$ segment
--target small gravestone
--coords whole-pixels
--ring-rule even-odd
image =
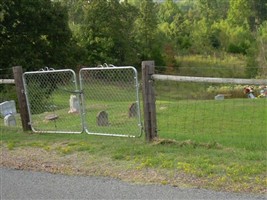
[[[16,126],[16,120],[14,115],[13,114],[9,114],[5,116],[4,119],[4,125],[7,126]]]
[[[69,109],[68,113],[79,113],[80,106],[79,105],[79,100],[76,95],[71,95],[69,101],[70,107],[70,111]]]
[[[132,103],[129,107],[128,114],[129,118],[134,117],[138,116],[137,115],[137,103]]]
[[[4,118],[7,115],[12,113],[13,115],[17,113],[16,110],[15,101],[13,100],[9,100],[11,101],[7,101],[0,103],[0,116],[1,114]]]
[[[100,126],[107,126],[109,125],[108,118],[108,113],[105,111],[100,111],[97,115],[97,125]]]
[[[215,96],[215,100],[224,100],[224,95],[223,94],[219,94]]]

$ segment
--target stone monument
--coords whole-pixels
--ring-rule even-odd
[[[69,101],[70,107],[70,111],[69,109],[68,113],[79,113],[80,108],[79,101],[78,97],[75,95],[71,95]]]
[[[105,111],[100,111],[97,115],[97,125],[100,126],[109,126],[108,117],[108,113]]]

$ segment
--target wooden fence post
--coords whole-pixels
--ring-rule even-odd
[[[28,110],[25,93],[22,76],[23,75],[23,71],[21,66],[17,66],[13,67],[13,72],[16,89],[17,96],[18,98],[18,102],[21,119],[23,130],[24,131],[32,130],[31,129],[31,125],[29,124],[30,120],[28,112]]]
[[[154,74],[155,70],[155,66],[154,61],[143,61],[142,64],[142,87],[143,97],[144,117],[144,123],[145,129],[146,141],[150,142],[151,141],[155,138],[157,137],[157,127],[156,114],[155,95],[153,85],[152,75]]]

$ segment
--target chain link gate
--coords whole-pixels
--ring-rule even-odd
[[[83,104],[85,127],[85,131],[89,134],[118,136],[131,137],[141,137],[142,132],[140,108],[139,93],[139,86],[136,68],[127,66],[123,67],[116,67],[112,65],[106,65],[96,68],[85,68],[81,69],[79,74],[81,91],[83,91]]]
[[[82,68],[79,73],[80,85],[79,91],[76,75],[73,70],[68,69],[64,70],[55,70],[46,68],[45,70],[34,72],[25,72],[23,75],[23,80],[30,119],[30,123],[34,132],[50,133],[82,133],[84,130],[87,134],[132,137],[140,137],[142,133],[139,94],[139,87],[137,73],[135,67],[118,67],[105,65],[105,67],[89,68]]]
[[[33,72],[25,72],[23,75],[23,79],[26,97],[29,113],[30,119],[30,123],[34,132],[51,133],[81,133],[83,129],[82,126],[80,94],[78,88],[77,82],[76,75],[73,70],[65,69],[67,70],[56,70],[45,68],[47,69],[39,71]],[[73,103],[73,108],[70,108],[70,103]]]

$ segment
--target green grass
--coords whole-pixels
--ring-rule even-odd
[[[34,114],[32,116],[32,126],[36,131],[45,132],[47,131],[52,132],[80,132],[83,130],[82,117],[84,117],[84,123],[87,124],[87,130],[91,133],[100,133],[115,134],[139,136],[141,132],[138,117],[128,117],[128,109],[132,103],[136,102],[136,92],[133,84],[129,85],[119,85],[107,83],[107,84],[92,83],[88,84],[85,84],[83,92],[85,101],[85,114],[77,113],[68,113],[69,109],[69,105],[70,93],[64,92],[64,88],[69,86],[59,86],[49,97],[46,104],[36,103],[35,106],[37,110],[44,110],[45,112]],[[108,114],[109,122],[109,126],[98,126],[96,118],[99,112],[106,111]],[[50,121],[45,119],[47,115],[57,114],[58,119]]]
[[[266,156],[267,144],[267,99],[228,98],[222,101],[215,101],[213,96],[207,93],[208,84],[181,83],[170,85],[167,81],[162,84],[156,81],[157,117],[159,138],[151,143],[146,143],[144,137],[138,138],[126,138],[95,136],[84,134],[34,134],[30,132],[22,132],[19,127],[9,128],[3,126],[3,119],[0,123],[1,139],[1,148],[13,155],[17,155],[21,163],[20,151],[33,152],[40,150],[46,154],[48,161],[61,166],[62,162],[66,162],[68,166],[79,167],[79,171],[85,174],[105,175],[138,182],[149,182],[179,186],[186,186],[238,192],[266,193],[267,181],[267,160]],[[134,100],[128,97],[134,96],[134,92],[126,87],[119,87],[115,84],[101,85],[90,83],[85,91],[86,107],[86,115],[85,119],[90,129],[96,132],[117,132],[129,135],[130,130],[139,131],[136,119],[127,118],[128,107]],[[34,115],[33,119],[39,129],[48,130],[81,130],[81,118],[79,114],[68,114],[69,104],[69,93],[58,92],[54,92],[50,101],[51,105],[57,105],[56,109]],[[98,112],[104,110],[109,113],[111,126],[107,127],[96,127],[96,116]],[[59,117],[58,121],[44,121],[45,116],[55,112]],[[68,168],[61,173],[78,173]],[[69,160],[72,156],[76,159],[73,163]],[[41,155],[39,161],[45,163]],[[80,156],[83,161],[78,161]],[[116,125],[114,130],[112,125]]]
[[[235,56],[227,54],[224,54],[220,55],[209,56],[198,55],[179,56],[176,59],[179,64],[179,75],[196,76],[220,77],[229,78],[236,77],[243,78],[247,76],[245,74],[246,58],[242,56]]]
[[[120,174],[126,174],[125,180],[148,182],[157,182],[161,184],[168,184],[180,186],[189,186],[239,192],[244,192],[263,193],[266,186],[266,146],[254,149],[244,148],[240,148],[237,144],[233,143],[231,147],[217,143],[210,142],[210,143],[196,141],[197,137],[190,140],[182,141],[161,139],[149,144],[144,141],[144,138],[139,139],[127,138],[120,138],[96,136],[90,136],[86,134],[72,135],[74,134],[33,134],[29,132],[24,133],[20,130],[16,128],[11,128],[1,127],[1,147],[17,153],[24,149],[30,152],[34,149],[43,149],[47,154],[51,156],[50,161],[53,162],[55,154],[60,157],[70,156],[74,154],[79,154],[87,155],[88,159],[83,160],[84,165],[79,164],[80,169],[94,167],[94,173],[97,175],[106,175],[120,178]],[[154,175],[150,177],[148,170],[154,170]],[[141,175],[144,177],[139,177],[139,173],[144,173],[146,170],[147,175]],[[130,171],[135,171],[134,175],[130,175]],[[111,163],[116,163],[114,167]],[[155,177],[161,177],[159,180]],[[90,161],[90,165],[86,164]],[[259,139],[259,144],[262,144]]]
[[[230,147],[249,149],[259,149],[263,150],[266,149],[266,141],[267,137],[266,124],[267,116],[266,99],[229,99],[224,101],[206,100],[193,100],[173,102],[163,101],[157,101],[157,116],[159,133],[160,137],[178,140],[193,140],[199,142],[211,142],[215,141],[225,146]]]
[[[122,177],[127,180],[157,182],[162,184],[183,185],[229,191],[242,192],[264,193],[267,186],[266,168],[267,170],[266,153],[267,148],[266,141],[266,99],[229,99],[223,101],[207,100],[157,101],[157,116],[160,139],[150,144],[146,143],[143,137],[139,139],[95,136],[91,136],[84,133],[76,135],[70,134],[40,134],[24,133],[16,128],[8,128],[1,126],[1,146],[11,151],[30,148],[42,149],[50,153],[54,152],[60,157],[82,153],[90,156],[90,163],[96,168],[94,174],[118,177],[123,174],[133,170],[135,175]],[[157,175],[153,178],[148,175],[141,178],[138,174],[148,170],[154,170]],[[86,166],[81,165],[81,169]]]

